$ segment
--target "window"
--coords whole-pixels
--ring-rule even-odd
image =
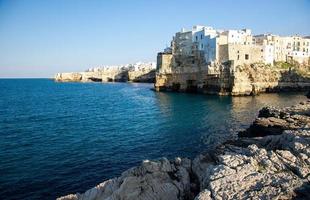
[[[263,52],[263,49],[261,49],[261,52]]]
[[[203,49],[203,44],[201,44],[201,49]]]
[[[198,36],[196,36],[196,41],[198,41]]]
[[[239,60],[239,55],[237,55],[237,60]]]
[[[203,39],[203,35],[201,35],[201,39]]]
[[[249,59],[249,55],[247,54],[245,54],[245,60],[248,60]]]

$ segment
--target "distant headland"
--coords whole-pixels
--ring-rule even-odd
[[[136,82],[148,82],[155,83],[155,69],[156,64],[153,62],[136,62],[138,63],[121,65],[111,66],[107,66],[91,68],[83,72],[56,73],[54,80],[60,82],[129,82],[127,81]]]

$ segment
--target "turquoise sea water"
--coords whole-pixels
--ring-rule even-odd
[[[257,111],[264,105],[285,106],[291,105],[305,99],[302,93],[278,94],[266,94],[255,97],[223,97],[192,94],[170,93],[157,93],[152,91],[153,84],[115,83],[56,83],[48,79],[0,79],[0,199],[52,199],[69,193],[82,192],[109,178],[120,175],[122,171],[139,164],[143,159],[154,159],[164,156],[171,158],[179,156],[192,158],[200,152],[209,150],[221,142],[236,136],[236,132],[247,127],[257,115]]]

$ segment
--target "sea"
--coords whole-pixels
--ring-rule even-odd
[[[156,92],[152,90],[154,84],[134,83],[61,83],[55,82],[51,79],[0,79],[0,199],[53,199],[71,193],[83,192],[110,178],[118,176],[125,170],[138,165],[144,160],[149,159],[184,157],[193,158],[200,153],[211,150],[224,141],[236,138],[238,132],[247,128],[256,117],[260,108],[268,105],[281,107],[295,104],[306,99],[303,93],[295,93],[263,94],[253,97],[235,97],[177,93]]]

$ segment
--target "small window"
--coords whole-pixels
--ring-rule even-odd
[[[263,52],[263,49],[261,49],[261,52]]]
[[[237,55],[237,59],[238,61],[240,56],[238,55]]]
[[[203,44],[201,44],[201,49],[203,49]]]
[[[198,41],[198,36],[196,36],[196,41]]]
[[[203,39],[203,35],[201,35],[201,39]]]
[[[249,55],[247,54],[245,54],[245,60],[248,60],[249,59]]]
[[[195,64],[195,60],[192,60],[192,64]]]

